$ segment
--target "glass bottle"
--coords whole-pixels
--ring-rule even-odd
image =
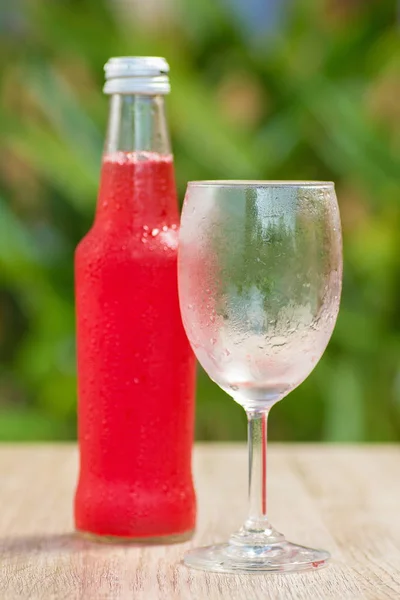
[[[78,377],[78,431],[80,454],[80,471],[75,500],[75,521],[77,530],[93,536],[129,539],[136,541],[176,541],[188,538],[194,529],[196,508],[191,469],[191,452],[193,440],[195,361],[181,322],[177,286],[177,253],[179,218],[172,157],[164,106],[164,96],[169,92],[168,65],[164,59],[149,57],[122,57],[110,59],[105,67],[106,76],[105,93],[111,96],[108,129],[102,163],[101,178],[94,225],[78,246],[75,259],[76,289]]]

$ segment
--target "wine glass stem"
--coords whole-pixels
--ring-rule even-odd
[[[266,463],[267,427],[268,410],[262,411],[246,411],[248,419],[249,479],[249,509],[247,518],[241,529],[230,537],[230,545],[235,546],[258,547],[285,542],[284,536],[274,529],[269,522],[267,516],[267,467]]]
[[[248,422],[248,440],[249,462],[249,512],[246,524],[246,529],[260,530],[264,530],[267,524],[267,473],[266,462],[267,458],[266,454],[267,446],[267,428],[268,410],[247,412]]]

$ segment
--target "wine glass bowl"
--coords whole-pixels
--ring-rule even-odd
[[[300,384],[309,374],[322,355],[333,331],[338,310],[341,285],[341,247],[339,214],[332,183],[304,182],[194,182],[189,184],[183,210],[180,240],[179,279],[182,318],[189,339],[199,361],[212,379],[248,410],[271,406]]]

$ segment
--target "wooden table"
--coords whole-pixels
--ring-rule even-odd
[[[246,509],[247,453],[243,445],[210,445],[197,445],[194,462],[199,504],[198,530],[192,542],[175,546],[143,547],[98,545],[74,537],[71,510],[73,490],[77,471],[77,451],[73,445],[0,445],[1,508],[0,517],[0,548],[1,554],[0,599],[56,599],[213,600],[301,599],[308,600],[383,600],[400,598],[400,448],[396,446],[271,445],[269,456],[269,510],[271,521],[293,541],[330,550],[333,558],[329,567],[320,571],[295,574],[245,575],[221,575],[189,570],[179,563],[184,551],[191,546],[207,544],[222,540],[240,525]]]

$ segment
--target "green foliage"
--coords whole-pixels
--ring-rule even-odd
[[[248,39],[222,0],[180,0],[170,15],[144,21],[140,10],[129,17],[110,11],[116,3],[88,0],[55,2],[21,0],[0,9],[1,131],[0,210],[0,439],[72,438],[75,434],[75,378],[72,258],[75,245],[90,227],[96,197],[103,135],[107,113],[107,99],[101,94],[103,65],[111,55],[165,55],[171,64],[172,94],[168,104],[180,196],[188,179],[246,178],[269,179],[318,179],[335,181],[342,215],[345,256],[345,271],[342,307],[334,337],[323,359],[308,380],[275,408],[269,425],[274,439],[379,440],[400,439],[400,175],[399,48],[394,2],[349,2],[325,0],[290,2],[280,30],[275,33]],[[244,412],[203,375],[199,375],[197,437],[209,439],[245,437]]]

